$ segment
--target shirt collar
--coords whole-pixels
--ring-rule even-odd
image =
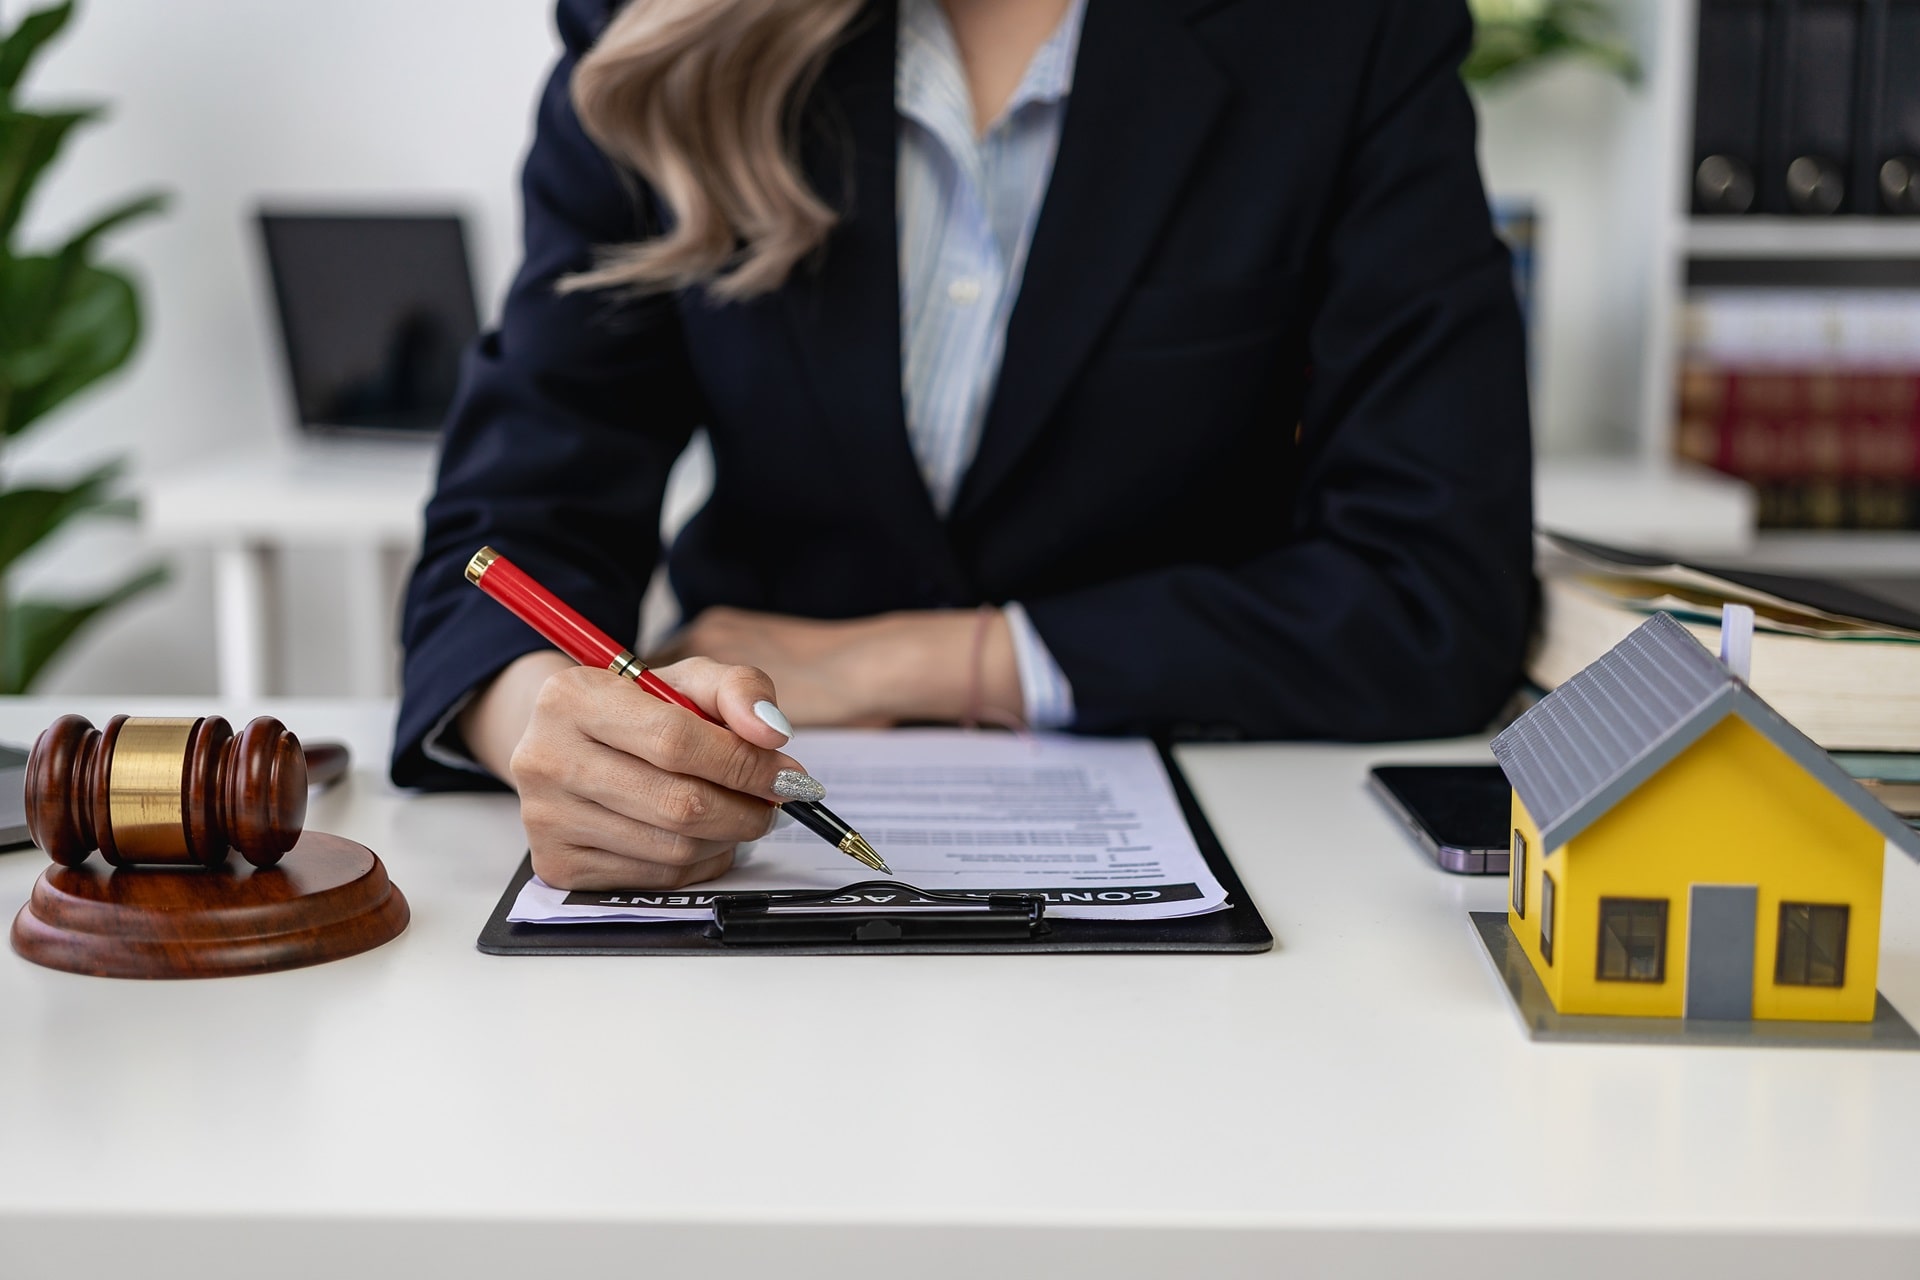
[[[1055,31],[1036,52],[1003,113],[1003,118],[1030,102],[1058,102],[1064,100],[1070,92],[1076,66],[1080,32],[1083,23],[1086,0],[1073,0]]]
[[[941,0],[900,0],[895,108],[902,114],[921,121],[951,113],[966,97],[964,73],[956,43]],[[1020,82],[992,127],[997,127],[1022,108],[1033,103],[1058,103],[1068,96],[1072,84],[1087,0],[1072,0],[1057,28],[1031,59]]]

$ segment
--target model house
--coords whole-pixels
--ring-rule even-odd
[[[1507,919],[1559,1012],[1697,1018],[1868,1021],[1874,1016],[1884,855],[1888,841],[1920,860],[1920,835],[1878,802],[1667,614],[1656,614],[1608,653],[1550,694],[1493,741],[1493,750],[1514,790]]]

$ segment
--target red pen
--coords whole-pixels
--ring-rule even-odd
[[[718,724],[686,696],[648,669],[630,649],[623,647],[491,547],[483,547],[470,559],[464,574],[469,581],[500,603],[577,663],[609,670],[634,681],[652,695]],[[817,801],[788,800],[781,806],[800,823],[847,855],[876,871],[892,874],[886,863],[860,834]]]

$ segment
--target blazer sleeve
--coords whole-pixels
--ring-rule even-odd
[[[1301,477],[1285,542],[1242,563],[1174,566],[1023,604],[1075,691],[1077,729],[1096,732],[1169,728],[1259,736],[1372,740],[1457,734],[1481,730],[1518,682],[1532,597],[1530,449],[1524,347],[1507,254],[1495,238],[1477,170],[1473,110],[1456,72],[1472,35],[1464,4],[1403,0],[1385,7],[1323,247],[1323,290],[1307,336],[1311,369],[1301,420]]]
[[[564,50],[539,103],[534,139],[523,169],[524,257],[498,326],[471,349],[445,430],[437,487],[425,511],[422,549],[405,598],[403,687],[390,772],[397,785],[436,787],[492,786],[489,778],[436,763],[422,748],[426,736],[466,696],[518,656],[549,646],[534,632],[463,579],[472,552],[490,542],[616,638],[636,635],[641,598],[659,556],[659,520],[668,470],[702,415],[674,305],[667,295],[622,300],[603,292],[560,294],[558,278],[591,264],[597,249],[639,238],[648,219],[645,193],[615,168],[582,130],[567,95],[573,67],[607,23],[609,0],[561,0],[557,17]]]

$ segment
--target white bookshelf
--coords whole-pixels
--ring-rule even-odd
[[[1683,261],[1719,258],[1809,260],[1846,259],[1920,259],[1920,219],[1847,217],[1826,220],[1760,216],[1720,217],[1682,217],[1676,236]]]
[[[1535,522],[1543,529],[1628,548],[1656,548],[1676,555],[1745,558],[1754,543],[1754,495],[1749,485],[1706,468],[1664,461],[1652,467],[1637,458],[1550,456],[1538,460],[1534,480]]]
[[[1788,572],[1873,576],[1920,577],[1920,531],[1780,531],[1770,530],[1759,533],[1739,560]]]

